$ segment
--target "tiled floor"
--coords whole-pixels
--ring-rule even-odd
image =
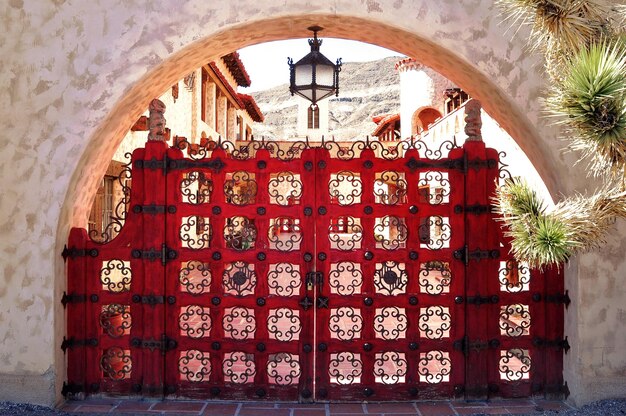
[[[527,414],[540,413],[545,410],[561,410],[572,409],[569,405],[559,401],[548,401],[536,399],[508,400],[485,402],[446,401],[399,403],[379,403],[313,404],[250,402],[241,403],[235,402],[173,401],[128,400],[111,399],[90,399],[83,401],[72,401],[65,404],[61,410],[73,413],[102,413],[142,415],[158,415],[241,416],[355,416],[364,415],[387,416],[414,415],[428,416],[486,414]]]

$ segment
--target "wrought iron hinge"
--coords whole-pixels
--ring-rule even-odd
[[[469,260],[474,260],[479,261],[485,259],[496,259],[500,257],[500,249],[488,250],[482,250],[479,248],[475,250],[470,251],[467,245],[462,248],[454,251],[454,256],[455,258],[464,262],[466,266],[469,265]]]
[[[454,211],[456,214],[460,214],[464,212],[468,214],[480,215],[493,212],[493,205],[488,205],[474,204],[472,205],[467,205],[463,206],[461,205],[457,205],[454,207]]]
[[[567,289],[564,294],[559,293],[551,295],[546,295],[545,297],[545,301],[550,303],[563,304],[567,307],[568,307],[571,302],[571,300],[569,296]]]
[[[78,294],[72,293],[68,294],[64,291],[62,297],[61,302],[64,308],[66,308],[67,303],[82,303],[86,302],[87,296],[84,294]]]
[[[498,348],[500,345],[500,341],[494,338],[488,341],[483,341],[479,339],[471,341],[467,335],[459,340],[454,341],[453,348],[457,350],[462,352],[466,356],[472,351],[480,352],[481,351],[488,348]]]
[[[150,306],[154,306],[158,304],[164,304],[166,300],[166,297],[162,295],[156,295],[152,294],[143,296],[138,294],[132,295],[132,301],[135,303],[139,303],[146,304]],[[177,302],[175,296],[167,296],[167,302],[169,305],[173,305]]]
[[[536,347],[544,347],[542,348],[550,347],[554,347],[559,349],[563,349],[566,354],[570,348],[567,335],[564,339],[559,339],[549,340],[542,338],[537,337],[533,339],[533,345]]]
[[[176,213],[177,209],[176,206],[172,205],[164,206],[166,205],[158,205],[154,204],[146,205],[141,205],[137,204],[133,206],[133,213],[143,213],[151,215],[162,214],[166,212],[171,214]]]
[[[61,345],[61,349],[63,350],[64,354],[68,348],[73,348],[78,347],[89,346],[94,347],[98,345],[98,341],[97,338],[77,339],[71,336],[68,340],[64,337]]]
[[[67,261],[67,258],[74,259],[78,257],[86,257],[88,256],[96,258],[99,254],[99,250],[94,248],[90,249],[79,249],[75,247],[70,247],[68,248],[66,244],[61,254],[64,260]]]
[[[63,382],[62,390],[61,391],[62,394],[66,399],[69,394],[76,394],[80,393],[85,392],[85,389],[83,384],[71,383]]]
[[[478,306],[482,305],[483,304],[495,304],[499,303],[499,297],[498,295],[486,296],[480,296],[480,294],[479,294],[475,296],[469,296],[465,299],[467,304],[472,304]]]
[[[154,157],[149,160],[136,160],[134,163],[135,168],[141,169],[158,170],[158,169],[162,170],[165,175],[166,171],[167,173],[168,161],[167,155],[165,155],[164,159],[160,160]]]
[[[213,170],[215,173],[219,173],[225,166],[224,162],[219,158],[215,158],[213,159],[205,160],[183,159],[169,160],[168,168],[171,170],[183,169],[198,168],[205,168]]]
[[[156,259],[160,259],[163,266],[167,265],[167,262],[173,260],[177,258],[178,254],[175,250],[168,248],[166,244],[163,243],[160,251],[156,250],[155,248],[151,248],[148,250],[133,249],[131,253],[132,257],[137,259],[141,258],[146,259],[150,261],[155,261]]]
[[[138,348],[144,348],[148,349],[152,352],[158,349],[164,355],[169,351],[176,349],[177,345],[178,345],[176,340],[172,338],[168,338],[166,334],[162,334],[160,340],[155,339],[152,337],[148,339],[133,338],[131,341],[131,346]]]

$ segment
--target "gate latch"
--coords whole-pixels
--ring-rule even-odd
[[[323,274],[322,272],[310,272],[306,274],[306,280],[307,290],[313,290],[313,286],[315,285],[322,286],[324,281]]]
[[[158,349],[164,356],[167,351],[175,350],[178,344],[176,340],[168,337],[166,334],[162,334],[160,340],[157,340],[152,337],[148,339],[133,338],[131,341],[131,345],[136,348],[146,348],[153,352]]]
[[[178,254],[175,250],[171,249],[164,243],[163,243],[160,251],[155,249],[156,248],[151,248],[148,250],[133,249],[131,253],[132,257],[136,259],[142,258],[152,262],[156,260],[156,259],[160,259],[163,266],[165,266],[169,260],[173,260],[177,258]]]
[[[490,348],[498,348],[500,345],[500,341],[494,338],[488,341],[483,341],[479,339],[470,341],[469,337],[466,334],[462,339],[454,341],[453,346],[454,349],[462,352],[466,357],[472,351],[479,352],[485,349]]]

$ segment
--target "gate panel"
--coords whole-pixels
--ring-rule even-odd
[[[462,157],[463,149],[453,149],[446,159],[435,160],[421,158],[416,150],[409,150],[404,157],[388,159],[374,153],[373,149],[366,146],[358,157],[346,159],[323,149],[318,150],[317,199],[319,216],[316,223],[317,269],[324,278],[318,283],[317,342],[317,398],[324,400],[402,400],[452,396],[455,385],[464,381],[463,354],[453,349],[453,340],[463,335],[464,323],[463,305],[454,302],[455,297],[464,294],[464,266],[454,255],[454,250],[464,244],[462,213],[454,208],[463,204],[464,188],[463,173],[447,162]]]
[[[314,171],[305,169],[305,158],[288,161],[272,158],[266,149],[244,158],[234,158],[219,148],[199,159],[185,158],[179,150],[171,149],[168,179],[168,203],[177,209],[168,218],[168,242],[178,253],[176,260],[167,264],[166,292],[175,298],[175,303],[167,306],[168,336],[178,340],[175,358],[167,362],[168,385],[174,386],[169,392],[178,396],[229,399],[246,399],[297,400],[312,396],[312,310],[305,300],[309,295],[304,281],[312,266],[306,253],[313,253],[313,218],[303,207],[314,203]]]

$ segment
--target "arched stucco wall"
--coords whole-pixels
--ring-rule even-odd
[[[501,24],[491,0],[414,0],[333,0],[276,2],[268,0],[234,0],[227,2],[161,0],[146,2],[109,1],[47,2],[12,0],[0,4],[0,18],[5,29],[0,35],[0,101],[6,104],[0,114],[2,193],[0,204],[0,267],[3,277],[0,293],[0,398],[52,404],[58,399],[66,365],[59,347],[64,331],[65,316],[59,301],[65,285],[65,275],[60,253],[71,226],[84,225],[96,185],[121,138],[152,97],[160,93],[198,65],[243,46],[271,40],[308,36],[306,28],[314,23],[325,27],[324,36],[354,39],[385,46],[415,58],[437,70],[482,101],[485,109],[519,142],[554,194],[586,186],[584,173],[572,169],[572,157],[561,154],[562,144],[554,140],[555,132],[540,120],[538,98],[545,83],[538,58],[525,52],[523,35],[515,37]],[[612,387],[624,373],[623,353],[610,368],[600,367]],[[584,363],[572,362],[567,369],[583,389],[587,375],[581,371]],[[576,313],[567,315],[578,334],[587,334]],[[625,268],[619,255],[606,254],[614,268]],[[577,279],[578,267],[567,272],[573,286],[585,286]],[[624,304],[624,292],[606,301],[611,305]],[[600,255],[591,255],[594,262],[604,260]]]

